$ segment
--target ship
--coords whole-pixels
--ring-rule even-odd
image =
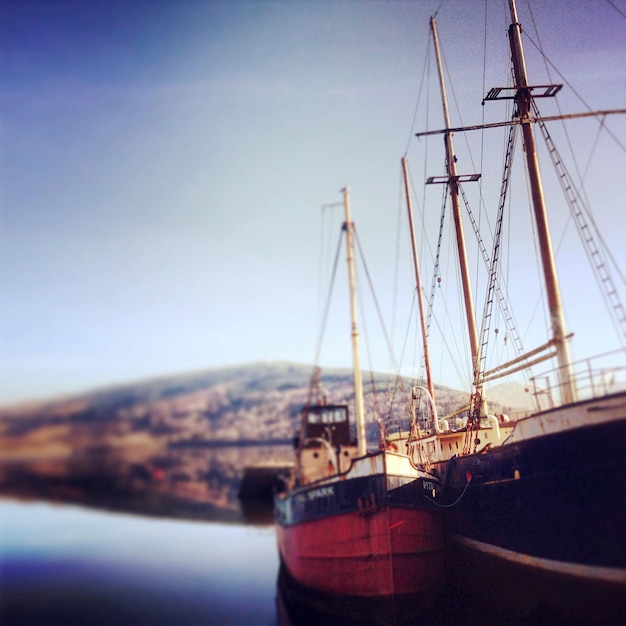
[[[415,462],[398,439],[391,436],[382,437],[374,449],[368,449],[364,414],[363,387],[359,358],[353,240],[353,224],[350,217],[349,191],[346,187],[343,191],[344,222],[342,228],[347,244],[354,387],[354,422],[350,416],[349,403],[329,403],[319,385],[319,369],[314,371],[309,399],[302,411],[300,429],[295,442],[295,467],[281,479],[274,498],[275,518],[281,567],[279,584],[283,599],[294,607],[311,606],[332,618],[356,619],[358,623],[398,623],[413,619],[433,606],[440,594],[444,563],[444,542],[442,510],[432,504],[439,499],[440,481],[436,475]]]
[[[482,105],[506,99],[512,106],[510,118],[494,123],[452,127],[449,119],[435,16],[430,23],[437,59],[444,115],[444,128],[416,134],[444,136],[446,176],[432,176],[425,182],[445,185],[454,216],[459,265],[471,354],[472,390],[466,406],[457,413],[440,418],[434,413],[413,435],[411,445],[432,464],[442,482],[446,532],[450,547],[448,564],[455,579],[457,592],[490,608],[498,606],[510,616],[517,612],[587,622],[620,623],[626,613],[626,452],[626,401],[624,336],[626,315],[611,269],[613,265],[577,184],[573,183],[548,128],[552,121],[595,116],[601,124],[608,115],[626,113],[624,109],[542,117],[536,101],[557,96],[562,84],[533,84],[528,77],[516,1],[509,0],[507,10],[511,18],[508,30],[512,83],[488,90]],[[507,203],[512,157],[518,135],[521,140],[544,294],[547,302],[549,334],[541,346],[489,367],[485,366],[489,342],[499,330],[493,325],[494,309],[500,307],[500,320],[511,321],[501,282],[502,221]],[[574,362],[569,345],[577,339],[567,329],[538,157],[536,134],[542,136],[617,334],[614,351]],[[482,174],[459,174],[452,136],[477,130],[488,132],[499,127],[507,132],[503,171],[491,252],[486,258],[487,273],[485,303],[480,329],[475,311],[459,201],[463,185],[477,181]],[[535,408],[513,418],[490,411],[487,384],[521,372],[530,373],[526,387],[535,400]],[[531,374],[542,362],[548,369],[539,375]],[[588,324],[606,324],[590,318]],[[515,328],[506,330],[511,338]]]

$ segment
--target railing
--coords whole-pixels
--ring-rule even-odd
[[[584,400],[597,398],[626,389],[626,350],[621,349],[572,363],[572,372],[574,384],[577,390],[577,400]],[[537,410],[543,410],[563,405],[562,385],[559,381],[559,367],[530,378],[529,392],[534,396]]]

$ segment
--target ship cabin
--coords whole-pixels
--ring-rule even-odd
[[[348,471],[352,461],[357,455],[357,446],[356,439],[351,436],[348,405],[321,404],[308,406],[303,412],[303,425],[299,447],[300,482],[305,484]]]

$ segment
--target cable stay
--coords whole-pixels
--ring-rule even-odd
[[[610,269],[602,249],[597,243],[594,234],[596,227],[593,220],[589,221],[585,215],[589,211],[577,190],[544,123],[540,121],[539,125],[560,183],[587,254],[619,335],[623,347],[626,336],[626,311],[614,283]]]
[[[323,315],[315,353],[314,364],[316,368],[319,367],[319,363],[323,339],[328,318],[331,298],[337,273],[339,258],[343,236],[343,232],[340,232],[338,239],[329,286]]]
[[[501,374],[487,378],[486,362],[490,328],[494,299],[497,298],[499,306],[504,318],[507,331],[512,340],[515,352],[519,356],[524,353],[524,348],[514,320],[512,310],[506,294],[502,289],[498,280],[499,266],[499,256],[504,215],[504,209],[507,197],[512,169],[512,164],[517,133],[517,128],[513,125],[509,130],[497,216],[492,256],[490,261],[487,257],[487,253],[479,232],[473,215],[468,206],[468,213],[472,222],[482,255],[488,270],[489,275],[487,292],[480,337],[481,345],[481,366],[480,370],[484,381],[506,375]],[[529,370],[526,374],[530,377],[531,373]]]
[[[426,334],[429,335],[435,296],[437,285],[441,284],[440,265],[441,251],[442,247],[444,228],[447,200],[447,194],[444,194],[444,196],[440,218],[439,231],[432,279],[430,292],[428,302],[428,311],[426,321]]]
[[[359,257],[360,265],[364,272],[383,336],[385,340],[396,381],[394,386],[400,391],[401,399],[405,414],[409,414],[411,405],[410,392],[399,374],[399,367],[394,355],[391,341],[385,325],[381,308],[374,289],[373,282],[365,258],[359,237],[354,222],[345,221],[338,238],[322,320],[316,348],[314,373],[311,382],[309,393],[309,401],[315,392],[320,396],[320,372],[319,363],[323,339],[328,318],[329,310],[337,275],[344,234],[350,234],[354,244],[348,244],[349,249],[353,246]],[[378,400],[376,384],[372,372],[370,373],[375,412],[378,418],[379,425],[383,430],[382,417],[384,412],[387,416],[386,422],[389,423],[392,416],[394,400],[392,394],[387,394],[388,407],[381,408]],[[346,201],[344,197],[344,203],[334,203],[323,206],[343,206]]]
[[[488,282],[480,338],[481,345],[480,354],[481,358],[480,379],[482,384],[525,370],[527,379],[532,377],[531,367],[555,356],[553,342],[549,341],[538,348],[526,353],[514,319],[512,309],[506,293],[503,290],[498,279],[499,269],[499,257],[504,216],[504,209],[507,199],[518,127],[512,125],[509,131],[499,201],[491,259],[489,258],[475,219],[465,196],[466,209],[473,227],[480,251],[488,271]],[[514,347],[516,357],[490,370],[486,369],[487,352],[493,307],[496,298]]]
[[[426,330],[427,339],[429,338],[433,318],[442,338],[443,344],[450,357],[451,361],[455,368],[460,380],[463,378],[460,368],[455,356],[455,351],[452,350],[447,340],[445,331],[441,326],[437,318],[433,316],[434,310],[434,303],[437,286],[441,287],[442,280],[440,268],[441,266],[441,253],[443,245],[444,229],[447,205],[448,194],[444,192],[440,220],[436,254],[432,277],[431,288],[427,303]],[[448,316],[447,305],[443,302],[446,309],[446,320]]]
[[[524,351],[523,344],[515,322],[511,306],[507,296],[497,280],[497,267],[500,235],[502,226],[504,207],[507,195],[511,171],[516,134],[516,127],[512,126],[510,130],[505,161],[503,180],[500,195],[496,240],[494,244],[493,258],[490,259],[476,220],[462,186],[458,185],[458,190],[462,198],[475,235],[480,252],[489,274],[489,286],[483,319],[483,329],[481,329],[481,369],[483,383],[507,375],[509,371],[486,379],[484,367],[486,363],[486,348],[488,343],[489,323],[492,313],[493,300],[497,299],[500,310],[503,315],[508,333],[512,340],[516,355],[521,355]],[[427,320],[427,328],[429,331],[435,290],[439,275],[438,267],[443,225],[443,211],[442,214],[435,269],[429,302],[429,310]],[[480,174],[455,176],[456,182],[473,182],[479,180]],[[444,184],[449,182],[449,177],[443,176],[434,176],[427,179],[426,184]]]
[[[356,246],[371,295],[388,351],[392,366],[395,371],[399,371],[399,367],[394,355],[391,339],[384,322],[384,317],[377,297],[374,288],[370,272],[366,263],[360,240],[357,233],[355,225],[353,225],[354,238],[356,242]]]

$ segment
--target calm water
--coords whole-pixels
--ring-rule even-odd
[[[278,559],[273,527],[167,520],[121,514],[104,513],[72,506],[5,501],[0,501],[0,624],[8,626],[12,624],[268,624],[277,624],[275,603]]]
[[[202,521],[184,521],[97,511],[77,506],[6,500],[0,500],[0,626],[45,625],[83,626],[166,625],[310,626],[347,623],[327,613],[313,615],[310,610],[289,613],[277,600],[278,556],[273,525],[251,525]],[[449,626],[463,624],[490,626],[536,624],[557,626],[564,622],[535,615],[521,618],[503,614],[488,614],[488,603],[474,608],[456,604],[453,597],[444,596],[437,612],[414,623],[423,626]],[[353,626],[365,623],[366,616],[361,620],[348,622]]]
[[[310,626],[346,623],[325,612],[321,615],[290,606],[288,612],[278,600],[279,561],[271,510],[242,510],[236,497],[244,464],[284,457],[285,451],[234,448],[222,450],[179,450],[157,458],[120,458],[111,454],[23,464],[0,463],[0,626],[45,625],[83,626],[168,625]],[[443,582],[441,600],[433,614],[415,623],[424,626],[480,625],[485,626],[573,626],[574,622],[535,612],[518,614],[490,610],[494,599],[486,588],[477,605],[462,599],[462,590]],[[476,572],[468,574],[468,583],[483,588]],[[75,505],[48,504],[44,501],[73,501]],[[367,616],[354,623],[362,626]],[[585,620],[575,626],[589,626]],[[28,502],[15,497],[30,497]]]

